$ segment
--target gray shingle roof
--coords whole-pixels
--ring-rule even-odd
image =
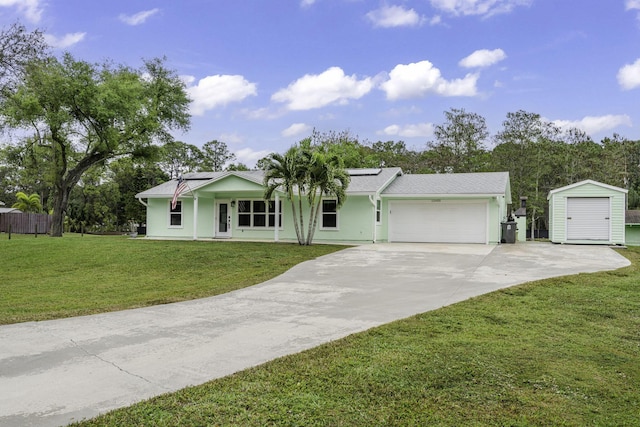
[[[625,213],[625,223],[628,224],[640,224],[640,210],[627,210]]]
[[[396,176],[403,173],[400,168],[384,168],[380,169],[347,169],[357,176],[351,176],[351,181],[347,190],[347,194],[370,193],[374,193],[383,189]],[[183,177],[188,182],[188,188],[186,194],[193,190],[207,185],[226,176],[234,175],[262,185],[264,176],[264,171],[257,171],[210,172],[186,173]],[[172,197],[177,185],[177,180],[172,180],[137,194],[136,198],[163,197]]]
[[[187,173],[182,176],[187,182],[187,189],[184,193],[188,194],[192,190],[202,187],[226,176],[233,175],[238,176],[257,183],[262,184],[262,180],[264,175],[264,171],[237,171],[227,172],[203,172]],[[144,191],[135,195],[137,198],[160,197],[172,197],[177,185],[177,180],[174,179]]]
[[[509,176],[507,172],[488,172],[486,173],[437,174],[403,175],[394,180],[383,192],[384,195],[434,195],[493,194],[497,195],[502,194],[509,190]]]

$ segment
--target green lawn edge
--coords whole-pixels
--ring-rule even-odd
[[[289,243],[222,241],[165,241],[140,238],[132,239],[122,236],[105,236],[66,234],[61,238],[27,235],[12,235],[11,239],[6,235],[0,235],[0,259],[3,265],[0,286],[0,325],[31,321],[38,321],[93,314],[189,300],[217,295],[260,283],[275,277],[299,263],[346,248],[338,245],[321,245],[303,246]]]
[[[512,287],[388,324],[198,386],[171,393],[76,424],[80,426],[193,426],[210,425],[233,426],[547,426],[634,426],[640,424],[640,248],[619,251],[633,263],[629,266],[615,271],[576,275],[538,281]]]

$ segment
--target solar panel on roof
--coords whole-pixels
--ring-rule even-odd
[[[367,169],[348,169],[347,171],[350,176],[375,176],[381,173],[381,169],[379,168],[371,168]]]

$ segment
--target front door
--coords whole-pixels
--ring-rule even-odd
[[[231,214],[230,205],[229,201],[225,200],[216,201],[215,235],[216,238],[231,238]]]

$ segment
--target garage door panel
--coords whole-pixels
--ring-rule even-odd
[[[389,240],[397,242],[472,243],[486,243],[487,227],[487,203],[437,203],[425,201],[398,201],[390,203],[390,221]]]
[[[610,199],[607,197],[594,197],[590,198],[580,197],[571,197],[567,199],[567,240],[599,240],[608,241],[610,238]]]

